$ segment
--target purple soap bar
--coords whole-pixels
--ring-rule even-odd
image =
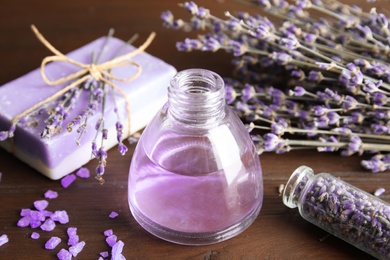
[[[102,114],[97,112],[88,118],[88,125],[79,145],[75,144],[78,137],[77,128],[69,133],[66,129],[69,122],[79,115],[88,107],[89,95],[88,91],[83,91],[74,107],[64,121],[62,131],[53,135],[48,139],[39,137],[45,126],[44,120],[48,117],[47,113],[37,116],[38,126],[17,126],[12,143],[9,139],[0,142],[0,146],[11,152],[17,157],[51,179],[59,179],[87,163],[91,158],[91,144],[96,135],[95,124]],[[167,87],[171,79],[176,73],[175,68],[159,59],[145,52],[141,52],[130,60],[142,66],[142,72],[137,78],[129,82],[123,82],[115,80],[110,80],[118,87],[125,92],[130,102],[130,134],[138,131],[146,125],[166,101],[167,97]],[[43,82],[39,69],[37,69],[0,87],[0,131],[7,131],[13,118],[37,103],[49,97],[70,83],[50,86]],[[98,54],[103,49],[99,64],[137,49],[133,46],[127,45],[122,41],[113,37],[106,41],[107,37],[102,37],[66,55],[72,59],[85,64],[91,63],[92,53]],[[114,112],[115,105],[114,100],[118,109],[119,118],[123,125],[123,137],[125,138],[129,132],[125,100],[121,94],[114,90],[114,99],[110,93],[107,99],[104,120],[105,126],[108,130],[108,138],[105,142],[104,147],[106,151],[117,144],[115,125],[117,118]],[[45,71],[49,80],[55,80],[81,70],[81,68],[64,62],[47,63]],[[110,71],[115,77],[124,78],[131,77],[136,71],[135,66],[123,66],[114,68]]]

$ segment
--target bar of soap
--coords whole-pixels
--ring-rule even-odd
[[[38,116],[38,126],[17,126],[12,143],[9,139],[0,142],[0,146],[12,153],[18,158],[51,179],[58,179],[74,171],[91,160],[91,143],[96,133],[95,124],[102,114],[96,113],[88,119],[87,133],[83,135],[80,146],[75,143],[78,138],[77,128],[70,132],[66,130],[68,124],[88,106],[88,93],[84,90],[76,104],[64,121],[62,131],[52,135],[50,139],[42,139],[40,135],[45,126],[44,120],[48,118],[46,113]],[[146,125],[167,100],[167,87],[171,79],[176,73],[176,69],[172,66],[146,52],[143,52],[130,59],[142,66],[142,72],[137,78],[130,82],[123,82],[112,80],[112,82],[124,91],[130,101],[130,134],[138,131]],[[69,83],[65,83],[57,86],[48,86],[42,79],[39,68],[0,87],[0,131],[7,131],[13,118],[35,104],[49,97]],[[66,55],[72,59],[87,64],[91,63],[92,53],[98,54],[103,49],[101,57],[98,63],[101,63],[134,50],[134,46],[128,45],[116,38],[112,37],[106,42],[107,37],[102,37]],[[108,94],[104,119],[105,126],[108,130],[108,138],[104,143],[104,149],[107,150],[117,144],[115,125],[117,118],[114,112],[115,105],[112,96]],[[78,66],[63,62],[56,62],[46,65],[46,75],[51,81],[81,70]],[[125,138],[128,130],[126,102],[122,95],[114,91],[115,100],[120,119],[124,127],[123,132]],[[112,68],[111,73],[117,77],[128,78],[136,72],[136,68],[129,66]],[[100,138],[98,138],[98,147],[100,143]]]

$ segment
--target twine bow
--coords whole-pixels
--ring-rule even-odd
[[[130,102],[125,92],[120,88],[110,81],[115,80],[122,82],[128,82],[133,80],[139,76],[143,68],[138,63],[131,61],[127,61],[131,58],[144,51],[148,47],[155,37],[156,33],[152,32],[146,41],[139,47],[133,51],[100,64],[85,64],[72,59],[63,54],[50,44],[43,36],[33,24],[31,27],[37,38],[55,55],[46,57],[42,61],[40,71],[42,78],[46,84],[52,86],[62,84],[71,80],[72,82],[51,96],[29,108],[14,117],[11,123],[12,125],[19,121],[23,117],[27,115],[43,105],[53,101],[74,87],[86,82],[91,76],[95,81],[100,81],[110,86],[121,94],[125,100],[126,104],[128,127],[128,135],[130,135]],[[49,80],[46,75],[45,69],[47,64],[51,62],[65,62],[76,65],[81,68],[81,70],[67,76],[54,80]],[[119,78],[110,73],[109,71],[114,68],[128,65],[137,67],[137,70],[135,74],[127,78]]]

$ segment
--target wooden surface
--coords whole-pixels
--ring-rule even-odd
[[[129,210],[127,199],[127,182],[129,166],[134,145],[132,145],[128,154],[123,157],[118,155],[116,149],[110,150],[105,184],[101,187],[94,178],[77,180],[67,189],[62,188],[59,181],[51,181],[4,151],[0,149],[0,170],[2,177],[0,184],[0,234],[7,234],[10,242],[0,247],[0,259],[54,259],[59,249],[66,246],[66,227],[77,226],[80,239],[86,241],[86,246],[76,259],[97,259],[99,252],[109,250],[104,240],[103,231],[112,228],[119,239],[125,243],[124,254],[127,259],[328,259],[369,259],[370,257],[352,246],[332,236],[323,239],[327,233],[303,220],[296,210],[292,210],[283,205],[281,198],[278,194],[278,186],[286,181],[294,169],[303,164],[312,167],[315,172],[330,172],[371,193],[378,187],[384,187],[388,192],[383,196],[384,200],[390,201],[390,173],[371,174],[360,167],[361,157],[341,157],[336,154],[324,154],[308,151],[292,152],[283,155],[265,154],[261,156],[264,179],[264,202],[260,215],[249,229],[240,235],[225,242],[208,246],[192,247],[173,244],[161,240],[147,233],[136,223]],[[2,1],[0,9],[0,85],[22,75],[39,66],[42,58],[50,53],[36,40],[30,29],[30,24],[34,23],[53,45],[65,53],[77,48],[107,33],[109,28],[115,28],[117,37],[126,40],[136,33],[140,35],[139,44],[153,31],[157,31],[157,38],[147,51],[173,65],[179,70],[194,67],[201,67],[211,69],[227,77],[231,71],[230,56],[222,52],[214,53],[179,53],[175,47],[176,41],[183,39],[189,35],[163,28],[160,18],[160,12],[169,9],[178,15],[187,16],[186,12],[178,8],[176,1],[91,0],[47,1],[40,0],[28,1]],[[67,210],[71,221],[65,225],[58,225],[54,231],[48,232],[39,231],[41,236],[37,241],[30,238],[33,229],[16,227],[21,208],[32,208],[34,200],[43,199],[43,193],[49,189],[59,192],[59,198],[50,201],[49,210]],[[222,16],[224,10],[240,10],[241,6],[230,1],[223,3],[203,0],[197,3],[207,6],[217,14]],[[55,235],[64,239],[56,250],[48,251],[44,249],[44,244],[48,238]],[[113,220],[108,217],[111,211],[117,211],[120,215]],[[389,9],[389,2],[382,1],[377,4]],[[86,165],[93,173],[96,161]],[[349,2],[356,4],[363,4],[363,0]]]

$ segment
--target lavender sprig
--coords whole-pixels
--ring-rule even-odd
[[[212,51],[225,50],[233,55],[232,61],[235,66],[234,79],[226,79],[227,93],[226,100],[247,123],[250,130],[256,129],[252,134],[259,152],[268,151],[282,153],[297,149],[316,149],[320,152],[329,152],[340,151],[343,156],[366,153],[377,154],[370,160],[362,161],[362,166],[374,172],[390,169],[388,155],[381,153],[390,151],[390,107],[389,102],[390,94],[389,19],[374,8],[368,14],[357,7],[349,6],[336,1],[316,0],[277,1],[273,0],[249,1],[241,0],[243,4],[258,7],[272,16],[274,22],[263,16],[239,12],[235,15],[227,11],[224,19],[216,17],[208,9],[198,6],[192,1],[180,5],[191,14],[190,20],[175,19],[172,13],[168,11],[164,12],[161,17],[166,27],[177,30],[201,30],[206,32],[195,39],[186,39],[176,45],[179,51]],[[322,13],[325,18],[311,17],[311,10]]]

